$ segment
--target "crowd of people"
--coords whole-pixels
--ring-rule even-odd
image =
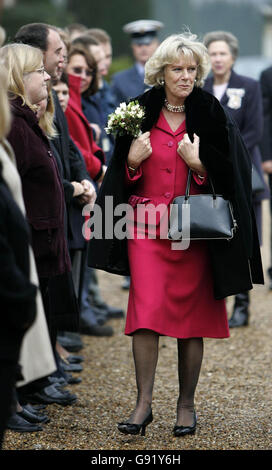
[[[130,37],[135,64],[131,69],[115,73],[110,84],[107,79],[112,59],[111,39],[107,31],[78,24],[70,25],[63,29],[42,23],[27,24],[20,28],[12,41],[6,43],[4,30],[0,27],[0,251],[1,255],[0,294],[4,315],[2,321],[0,359],[1,398],[0,407],[0,448],[6,429],[22,432],[39,432],[49,420],[43,409],[52,402],[65,406],[76,402],[77,396],[66,389],[66,385],[80,382],[81,378],[72,374],[83,370],[84,358],[77,354],[83,347],[81,335],[112,336],[115,330],[106,322],[112,318],[125,318],[125,311],[107,304],[102,295],[94,262],[88,260],[88,242],[82,234],[84,204],[94,205],[114,155],[115,139],[105,131],[109,115],[119,104],[160,86],[168,90],[164,81],[156,83],[149,66],[149,77],[145,78],[145,64],[159,49],[158,31],[164,27],[159,21],[143,20],[127,24],[123,29]],[[268,163],[262,167],[260,146],[263,129],[263,107],[260,84],[255,80],[239,76],[232,70],[238,51],[238,40],[229,33],[215,31],[204,37],[213,73],[204,83],[204,73],[197,85],[208,91],[229,109],[238,126],[264,187],[254,195],[254,208],[261,244],[261,200],[271,197],[263,175],[263,168],[271,175],[270,154],[264,156]],[[149,370],[143,351],[147,351],[152,341],[157,344],[157,334],[134,335],[135,362],[141,382],[138,405],[129,423],[121,423],[119,431],[129,433],[130,426],[139,433],[141,423],[148,424],[153,419],[150,406],[157,354],[153,349]],[[141,304],[140,310],[149,309],[150,301],[145,306],[140,294],[149,284],[138,270],[142,249],[135,258],[132,250],[138,250],[136,244],[130,252],[134,282],[130,288],[130,274],[124,270],[124,289],[131,289],[126,334],[145,328],[155,331],[156,315],[147,327],[133,317],[135,297]],[[241,291],[237,292],[233,315],[227,326],[223,304],[217,304],[223,323],[213,335],[228,336],[228,328],[249,324],[249,284],[240,282]],[[145,159],[150,156],[151,148],[149,130],[132,152],[126,148],[131,170],[125,177],[130,185],[139,178],[136,162],[137,146],[149,147]],[[196,425],[193,405],[190,401],[190,410],[179,407],[176,435],[184,435],[184,429],[194,430]],[[199,351],[198,370],[202,359],[202,343],[195,341],[195,349],[183,340],[189,359]],[[206,277],[206,254],[196,252],[196,258],[203,258],[203,272]],[[195,373],[193,369],[188,372],[188,389]],[[146,106],[155,109],[160,95]],[[159,300],[157,287],[154,291],[154,307]],[[153,268],[162,261],[150,258]],[[180,253],[176,253],[173,266],[179,262]],[[202,169],[198,162],[198,171],[201,182]],[[166,111],[171,122],[172,109]],[[114,181],[114,164],[110,173]],[[256,271],[254,275],[260,280],[261,274]],[[147,382],[142,376],[148,372]],[[141,282],[135,282],[140,273]],[[189,327],[186,337],[192,335]],[[193,254],[190,263],[194,267]],[[122,185],[116,181],[116,188]]]
[[[69,31],[41,23],[25,25],[19,29],[12,42],[5,44],[5,31],[1,27],[1,194],[3,190],[1,205],[1,298],[8,322],[1,330],[1,408],[0,417],[2,442],[5,429],[23,432],[39,431],[49,418],[40,411],[49,403],[68,405],[77,401],[77,396],[65,389],[65,385],[81,382],[81,378],[71,373],[82,370],[83,357],[72,353],[81,351],[83,345],[81,335],[110,336],[114,334],[113,328],[106,324],[110,318],[124,318],[123,310],[108,305],[102,297],[96,272],[86,265],[87,242],[82,233],[83,218],[82,209],[85,204],[93,204],[110,159],[113,143],[104,131],[108,115],[118,106],[104,78],[108,73],[112,55],[110,37],[101,29],[86,29],[74,41]]]

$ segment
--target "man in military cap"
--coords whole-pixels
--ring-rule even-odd
[[[145,64],[159,45],[159,41],[157,37],[158,31],[164,26],[161,22],[153,20],[139,20],[127,24],[123,27],[123,31],[131,36],[131,45],[135,63],[133,67],[129,69],[116,73],[113,77],[112,84],[112,91],[117,99],[117,102],[122,102],[134,97],[144,92],[148,88],[144,83],[144,68]]]

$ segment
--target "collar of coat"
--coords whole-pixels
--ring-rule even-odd
[[[26,120],[31,127],[38,125],[38,120],[36,115],[32,109],[26,104],[23,104],[23,99],[19,96],[15,97],[11,97],[10,99],[10,103],[13,116],[19,116]]]
[[[209,175],[212,179],[216,191],[233,201],[239,213],[237,217],[238,221],[242,220],[241,225],[246,232],[251,230],[250,225],[250,216],[246,217],[251,203],[251,167],[250,158],[240,136],[238,129],[231,116],[227,111],[212,94],[198,87],[194,87],[193,92],[185,99],[186,117],[186,129],[192,141],[194,133],[198,135],[200,139],[200,158],[207,170]],[[143,132],[149,131],[157,121],[163,105],[165,97],[165,93],[164,88],[153,88],[137,98],[140,104],[145,107],[146,115],[142,128]]]
[[[194,87],[193,92],[185,99],[186,115],[186,129],[192,141],[194,133],[200,137],[200,158],[212,177],[217,169],[213,168],[219,164],[214,161],[215,150],[221,161],[229,162],[229,134],[228,130],[232,118],[227,114],[217,99],[211,94],[198,87]],[[150,131],[157,121],[163,106],[165,97],[165,92],[163,87],[157,88],[154,87],[141,95],[135,98],[145,109],[145,118],[142,125],[142,132]],[[127,153],[132,140],[132,136],[127,135],[116,138],[115,155],[115,159],[122,160],[127,158]],[[226,169],[222,165],[222,172]]]
[[[49,149],[50,149],[49,141],[47,137],[41,127],[40,127],[38,119],[34,111],[26,104],[24,104],[22,98],[19,96],[10,98],[10,103],[12,115],[23,119],[36,135],[43,139]]]
[[[200,139],[200,158],[204,164],[209,168],[209,149],[210,145],[218,149],[216,150],[227,159],[229,146],[228,137],[228,125],[231,118],[225,112],[218,100],[211,94],[195,86],[193,92],[185,99],[186,115],[186,130],[192,142],[194,133],[198,135]],[[142,132],[150,131],[156,123],[158,119],[164,103],[165,95],[164,88],[156,88],[154,87],[135,98],[145,109],[145,118],[142,124]],[[132,140],[132,136],[127,135],[116,138],[116,149],[115,156],[122,159],[127,157],[127,151]]]
[[[245,82],[249,82],[254,81],[252,82],[256,81],[250,77],[246,77],[237,73],[232,69],[230,75],[229,80],[227,86],[227,88],[235,88],[242,87],[242,89],[245,85]],[[206,80],[205,82],[204,89],[212,94],[213,94],[214,76],[215,75],[210,75]]]
[[[214,96],[198,87],[194,87],[192,93],[185,99],[186,117],[186,126],[188,134],[192,139],[194,131],[199,137],[208,133],[216,134],[220,131],[226,130],[226,116],[222,107],[218,101]],[[137,98],[140,104],[145,107],[146,117],[143,123],[142,130],[144,132],[149,131],[157,121],[164,103],[165,95],[164,88],[156,88],[154,87]]]

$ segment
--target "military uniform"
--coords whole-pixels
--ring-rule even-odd
[[[150,87],[144,84],[144,65],[136,62],[133,67],[114,74],[113,76],[111,88],[114,95],[119,103],[135,97],[145,92]],[[148,45],[157,38],[157,33],[163,26],[162,22],[151,20],[139,20],[127,24],[123,27],[123,31],[131,36],[131,44]]]

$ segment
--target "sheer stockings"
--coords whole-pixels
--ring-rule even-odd
[[[192,426],[194,421],[194,397],[202,363],[203,353],[203,338],[189,338],[187,339],[178,339],[177,343],[178,345],[178,365],[179,387],[179,396],[177,404],[177,420],[176,424],[179,426]]]
[[[135,332],[133,336],[133,354],[135,367],[137,390],[137,400],[135,409],[130,417],[128,421],[134,424],[141,424],[148,415],[151,408],[153,387],[158,357],[158,349],[159,335],[151,330],[142,329]]]
[[[151,409],[153,388],[158,357],[158,353],[159,335],[153,331],[142,329],[134,333],[133,338],[133,355],[135,368],[137,389],[137,399],[136,406],[128,421],[130,423],[137,424],[141,424],[148,415]],[[177,419],[176,424],[179,426],[191,426],[194,421],[194,397],[202,363],[203,353],[203,338],[190,338],[186,339],[177,339],[178,351],[178,366],[179,388],[179,396],[177,404]]]

